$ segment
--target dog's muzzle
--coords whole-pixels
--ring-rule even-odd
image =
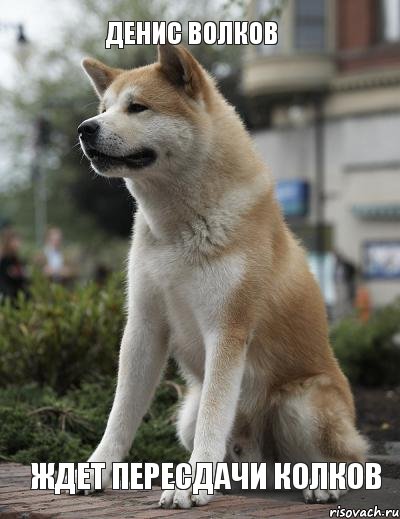
[[[147,147],[143,147],[128,155],[118,156],[107,154],[99,150],[96,144],[100,128],[100,124],[93,120],[87,120],[80,124],[78,128],[78,132],[83,151],[96,169],[103,171],[114,167],[123,166],[135,169],[140,169],[148,166],[154,163],[157,158],[156,152],[152,149]]]

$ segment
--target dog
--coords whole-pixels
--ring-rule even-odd
[[[130,449],[136,431],[151,401],[169,355],[176,359],[188,385],[177,423],[179,439],[189,452],[193,472],[197,462],[248,461],[329,462],[364,462],[368,445],[355,426],[355,413],[351,389],[330,348],[324,300],[306,261],[304,250],[287,227],[275,196],[270,173],[254,148],[249,135],[234,108],[227,103],[212,78],[185,47],[167,44],[159,46],[157,62],[130,70],[115,69],[89,57],[81,62],[100,100],[99,114],[83,122],[78,129],[81,146],[93,169],[103,177],[122,177],[138,204],[128,265],[127,321],[121,344],[117,389],[104,435],[89,461],[106,463],[104,487],[110,482],[112,463],[122,461]],[[164,491],[159,506],[185,508],[208,503],[211,498],[204,489],[194,496],[191,489]],[[334,502],[344,490],[305,489],[305,502]]]

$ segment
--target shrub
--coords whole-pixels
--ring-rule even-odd
[[[364,385],[395,385],[400,383],[400,348],[398,342],[400,331],[400,300],[393,304],[376,311],[367,323],[363,323],[353,318],[346,318],[333,328],[331,335],[333,347],[336,355],[342,368],[352,383]]]
[[[22,463],[43,462],[73,462],[86,461],[98,443],[104,431],[114,392],[114,382],[109,378],[100,383],[84,383],[81,388],[70,390],[61,398],[49,387],[28,386],[1,390],[0,419],[0,460],[14,461]],[[173,387],[164,382],[158,389],[153,403],[137,434],[127,461],[179,462],[185,460],[187,456],[176,440],[173,419],[177,395]]]
[[[0,458],[25,463],[38,462],[81,461],[86,460],[97,444],[104,431],[114,392],[119,344],[124,323],[122,279],[116,275],[103,288],[91,283],[71,290],[39,278],[35,279],[29,298],[20,297],[15,305],[8,302],[0,303]],[[332,329],[332,341],[335,352],[345,372],[353,383],[371,385],[400,383],[400,348],[395,344],[400,332],[400,301],[375,313],[366,325],[353,318],[345,319]],[[152,405],[139,429],[129,456],[129,461],[179,462],[186,459],[186,454],[176,440],[174,422],[175,409],[181,382],[174,366],[170,363],[165,380],[159,387]]]
[[[101,439],[112,403],[116,379],[119,344],[124,323],[122,278],[116,275],[103,288],[91,283],[72,289],[49,283],[43,278],[35,278],[28,298],[21,296],[15,305],[8,301],[0,303],[0,459],[26,463],[36,462],[85,461]],[[176,439],[174,421],[175,406],[180,383],[175,366],[170,363],[165,378],[174,379],[173,383],[164,381],[158,389],[153,403],[138,431],[128,461],[180,462],[187,458]]]
[[[50,283],[41,278],[36,278],[32,284],[30,297],[20,296],[16,305],[7,300],[0,304],[0,385],[4,387],[10,384],[21,385],[33,382],[42,385],[48,385],[58,393],[62,393],[86,380],[96,380],[102,377],[115,374],[120,340],[124,322],[122,281],[120,277],[116,276],[109,280],[106,286],[101,288],[92,283],[71,290],[59,285]]]

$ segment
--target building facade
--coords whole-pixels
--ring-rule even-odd
[[[275,46],[249,46],[243,73],[243,89],[248,101],[248,111],[255,141],[276,179],[278,191],[290,224],[319,262],[320,283],[330,284],[337,271],[327,266],[331,257],[340,258],[357,269],[369,291],[373,306],[384,305],[400,295],[400,0],[285,0],[278,22],[279,43]],[[250,19],[262,19],[272,6],[274,0],[258,0],[251,3]],[[324,286],[325,296],[338,302],[338,296]],[[331,274],[324,275],[327,267]]]

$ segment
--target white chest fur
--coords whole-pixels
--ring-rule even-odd
[[[143,250],[141,260],[153,285],[161,289],[165,305],[165,313],[167,317],[171,336],[171,347],[174,353],[191,371],[196,372],[202,371],[204,363],[204,347],[208,337],[219,335],[223,326],[224,312],[235,290],[242,280],[245,266],[244,258],[238,254],[231,254],[206,262],[194,264],[188,264],[176,246],[168,245],[158,246],[154,245]]]

